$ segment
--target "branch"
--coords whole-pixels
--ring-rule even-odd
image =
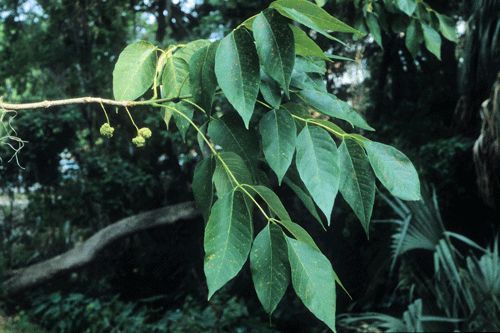
[[[151,228],[173,224],[181,220],[187,220],[192,219],[200,215],[193,202],[186,202],[177,204],[131,216],[116,222],[102,229],[85,241],[77,245],[72,249],[60,255],[36,264],[10,272],[7,280],[3,282],[3,293],[8,296],[18,294],[25,290],[32,288],[47,282],[56,277],[68,272],[73,271],[90,263],[96,258],[98,253],[113,242],[135,233]]]
[[[0,97],[0,109],[13,110],[20,110],[33,109],[48,108],[56,106],[82,104],[104,104],[108,105],[126,107],[144,105],[149,105],[154,103],[171,102],[179,101],[184,99],[191,98],[191,96],[182,96],[180,97],[168,98],[140,101],[119,101],[97,97],[83,97],[48,101],[48,100],[39,102],[29,103],[23,103],[19,104],[2,102]]]

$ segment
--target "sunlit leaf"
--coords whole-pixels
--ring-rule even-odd
[[[191,93],[189,79],[189,68],[188,64],[182,58],[175,56],[168,57],[165,64],[162,76],[162,97],[167,98],[173,98],[183,96],[189,96]]]
[[[412,16],[416,9],[417,5],[417,0],[396,0],[396,3],[397,7],[407,15],[410,16]]]
[[[271,3],[270,7],[277,9],[281,14],[322,34],[328,38],[332,39],[333,38],[328,32],[343,32],[361,35],[363,34],[361,32],[353,28],[336,18],[332,16],[324,10],[311,2],[304,0],[278,0]]]
[[[299,96],[308,104],[316,109],[320,112],[326,115],[347,121],[353,125],[366,130],[375,130],[370,126],[369,126],[362,116],[358,113],[347,103],[339,99],[335,95],[313,89],[308,89],[300,91]]]
[[[113,92],[115,100],[134,100],[141,96],[152,86],[156,70],[156,46],[144,41],[139,41],[128,46],[122,51],[115,66],[113,73]]]
[[[289,25],[292,31],[294,36],[295,46],[295,50],[296,54],[305,57],[310,56],[320,58],[326,60],[330,59],[324,54],[322,49],[301,29],[293,25]]]
[[[200,40],[195,40],[188,43],[184,46],[180,48],[175,52],[175,56],[182,59],[188,64],[191,62],[192,57],[198,50],[202,48],[210,45],[210,41],[205,39],[198,39]]]

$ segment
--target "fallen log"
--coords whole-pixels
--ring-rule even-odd
[[[196,208],[194,202],[185,202],[131,216],[118,221],[100,230],[83,242],[78,244],[72,249],[64,253],[44,261],[22,268],[11,271],[6,274],[7,278],[3,283],[2,287],[4,296],[11,296],[45,283],[62,274],[70,272],[87,265],[95,259],[100,251],[115,241],[141,231],[151,228],[173,224],[179,221],[192,219],[201,215]]]

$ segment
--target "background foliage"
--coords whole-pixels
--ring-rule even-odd
[[[498,232],[498,209],[484,204],[476,188],[471,149],[479,130],[479,104],[488,97],[499,65],[492,60],[499,47],[483,33],[473,42],[459,28],[458,45],[449,41],[437,13],[448,16],[461,27],[482,14],[481,24],[498,28],[498,1],[483,1],[475,7],[459,1],[422,1],[411,15],[412,1],[357,1],[328,1],[324,8],[336,16],[372,34],[345,47],[318,34],[311,34],[322,48],[336,55],[359,59],[359,63],[337,61],[328,65],[327,90],[352,103],[377,130],[372,137],[399,147],[415,162],[422,178],[435,185],[445,230],[465,235],[490,252],[474,252],[461,245],[469,260],[456,263],[460,275],[468,282],[466,272],[499,249],[492,236]],[[155,133],[144,149],[136,150],[129,140],[135,135],[124,114],[113,115],[117,129],[113,140],[103,140],[97,131],[105,118],[96,106],[72,106],[50,111],[19,113],[14,121],[17,136],[29,142],[18,155],[22,170],[14,163],[6,163],[13,152],[2,144],[1,182],[2,195],[2,269],[17,268],[56,255],[110,223],[131,214],[191,199],[191,179],[198,156],[190,148],[197,144],[194,132],[186,133],[186,146],[177,131],[165,131],[162,118],[146,109],[137,113],[137,121],[151,127]],[[100,331],[109,319],[108,326],[133,325],[182,331],[233,331],[238,330],[321,331],[325,328],[314,322],[303,306],[287,293],[271,327],[259,306],[248,272],[227,287],[227,295],[209,304],[204,300],[206,289],[202,270],[202,222],[138,234],[106,251],[103,258],[86,269],[15,300],[5,300],[5,310],[17,323],[30,320],[51,331]],[[245,19],[268,6],[268,2],[199,0],[195,6],[183,1],[5,1],[0,4],[0,94],[6,101],[30,101],[88,95],[112,96],[112,70],[119,53],[128,43],[144,38],[164,46],[202,38],[220,38]],[[339,293],[338,312],[380,311],[397,317],[405,311],[417,311],[420,298],[426,315],[456,318],[444,308],[433,309],[436,295],[422,290],[427,283],[412,278],[418,266],[415,260],[396,261],[397,274],[390,275],[389,240],[394,230],[380,226],[371,230],[369,243],[346,204],[336,205],[332,219],[333,231],[322,232],[286,186],[278,192],[296,220],[306,226],[332,261],[354,301]],[[485,325],[499,316],[485,319],[476,313],[469,326],[448,322],[461,330],[498,327]],[[458,73],[477,78],[483,84],[476,94],[458,84],[472,80],[458,79]],[[468,105],[468,118],[458,117],[455,106],[463,95],[475,97]],[[374,218],[378,219],[393,215],[390,207],[380,202],[374,209]],[[423,23],[440,33],[440,62],[436,56],[436,35],[419,30]],[[475,282],[469,288],[473,299],[481,294],[481,286]],[[418,24],[415,40],[408,39],[411,24]],[[68,318],[97,318],[82,323]],[[498,298],[492,301],[492,313],[498,310]],[[434,276],[430,259],[427,278]],[[497,295],[492,289],[485,294]],[[428,6],[437,12],[424,10]]]

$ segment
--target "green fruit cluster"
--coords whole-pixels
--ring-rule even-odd
[[[112,137],[115,129],[108,123],[104,123],[100,128],[100,134],[105,137],[110,138]]]
[[[147,139],[151,138],[152,134],[152,132],[149,128],[145,127],[142,128],[138,130],[138,135],[132,139],[132,142],[138,147],[143,147],[145,144]]]

